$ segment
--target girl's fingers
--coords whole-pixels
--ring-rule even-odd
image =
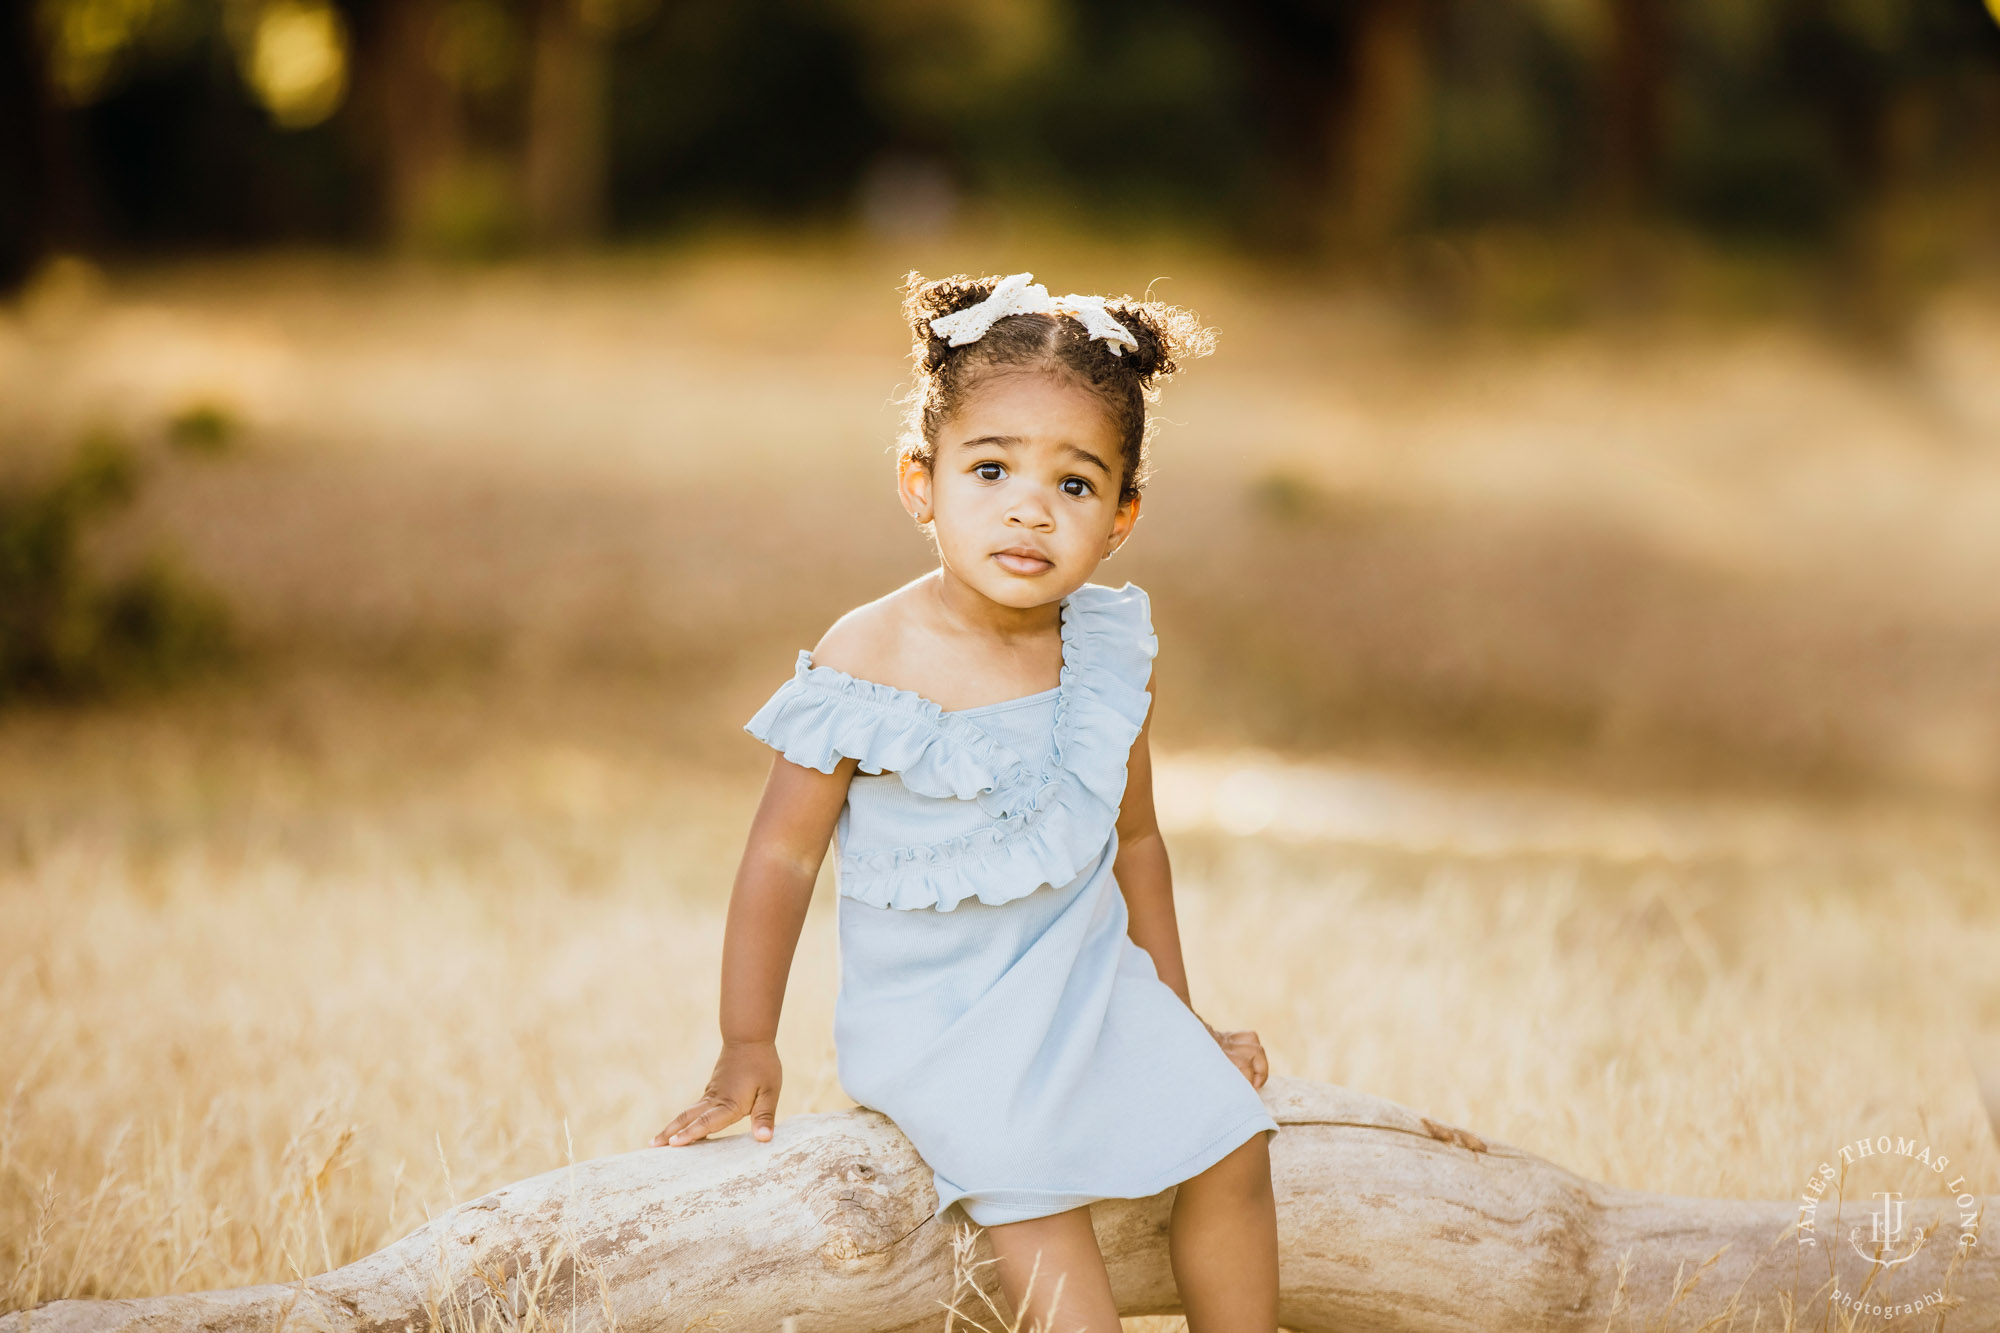
[[[712,1130],[726,1126],[734,1116],[711,1122],[712,1118],[729,1110],[724,1104],[711,1101],[706,1101],[677,1118],[677,1124],[672,1124],[657,1137],[655,1145],[674,1146],[702,1139]]]
[[[1261,1088],[1268,1077],[1268,1060],[1255,1031],[1246,1030],[1223,1034],[1224,1048],[1232,1060],[1254,1086]]]
[[[777,1097],[776,1088],[760,1089],[753,1104],[752,1115],[753,1134],[757,1139],[767,1141],[775,1134],[775,1112]]]
[[[666,1146],[673,1136],[681,1132],[692,1120],[694,1113],[691,1109],[677,1116],[655,1135],[652,1141],[652,1147]]]
[[[652,1146],[664,1146],[672,1135],[680,1131],[696,1114],[699,1107],[685,1110],[675,1117],[653,1137]]]
[[[705,1106],[695,1118],[668,1140],[671,1147],[705,1138],[712,1130],[720,1128],[728,1122],[722,1118],[726,1108],[718,1103],[710,1103]]]

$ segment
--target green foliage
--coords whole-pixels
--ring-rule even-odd
[[[489,157],[480,157],[458,164],[427,183],[410,226],[408,239],[423,252],[439,259],[473,261],[497,259],[518,250],[524,239],[522,213],[511,190],[504,163]]]
[[[115,438],[101,433],[87,438],[54,477],[0,489],[0,704],[24,697],[72,698],[104,696],[135,688],[161,685],[227,659],[233,652],[228,616],[222,604],[158,552],[146,555],[135,568],[108,579],[95,576],[82,556],[87,527],[134,501],[143,478],[139,459]]]
[[[1249,498],[1254,508],[1262,515],[1281,522],[1296,522],[1310,517],[1320,509],[1323,498],[1319,488],[1311,479],[1293,471],[1281,468],[1268,471],[1251,483],[1248,489]]]
[[[191,453],[210,455],[225,454],[234,448],[240,434],[240,421],[228,405],[214,401],[203,401],[191,404],[170,418],[167,424],[168,441],[175,447]]]

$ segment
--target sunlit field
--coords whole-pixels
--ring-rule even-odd
[[[0,420],[25,461],[105,424],[143,443],[188,402],[220,402],[244,424],[232,454],[166,467],[99,555],[166,538],[231,602],[252,657],[237,672],[109,706],[19,705],[0,720],[0,1307],[292,1280],[370,1253],[456,1201],[571,1161],[634,1149],[699,1092],[715,1053],[719,946],[728,886],[768,753],[738,728],[835,614],[922,571],[927,554],[888,490],[902,356],[891,257],[842,250],[782,259],[731,251],[621,256],[562,269],[396,270],[318,260],[62,278],[0,318]],[[1066,252],[1039,276],[1059,290],[1143,289],[1194,305],[1222,328],[1222,351],[1166,391],[1154,479],[1134,544],[1097,577],[1147,586],[1160,632],[1159,786],[1197,1007],[1217,1026],[1255,1027],[1280,1073],[1361,1088],[1614,1184],[1691,1195],[1789,1198],[1828,1152],[1867,1133],[1924,1134],[1988,1194],[2000,1190],[2000,1130],[1982,1100],[1979,1070],[2000,1070],[2000,611],[1989,577],[2000,552],[2000,304],[1967,290],[1922,306],[1893,354],[1822,338],[1803,318],[1668,308],[1638,328],[1608,317],[1523,331],[1503,309],[1440,324],[1378,298],[1181,255],[1157,263]],[[822,880],[786,999],[782,1115],[844,1107],[830,1043],[836,964],[830,882]],[[943,273],[978,261],[949,249],[898,259]],[[984,267],[1035,266],[1003,243]]]
[[[123,1296],[285,1279],[343,1264],[405,1233],[453,1202],[575,1159],[636,1149],[699,1087],[714,1053],[718,942],[732,853],[755,790],[746,763],[715,775],[577,716],[501,726],[449,688],[374,697],[295,684],[255,704],[200,697],[110,718],[15,717],[2,729],[8,844],[0,895],[7,1105],[0,1145],[9,1307],[60,1296]],[[1280,1072],[1363,1088],[1618,1184],[1692,1194],[1785,1198],[1832,1148],[1882,1126],[1952,1145],[1973,1180],[2000,1178],[1966,1035],[2000,1015],[2000,859],[1987,832],[1905,811],[1729,814],[1370,778],[1378,837],[1333,806],[1328,837],[1315,837],[1303,801],[1264,833],[1229,833],[1242,787],[1277,779],[1350,791],[1354,773],[1213,752],[1167,758],[1161,777],[1197,1003],[1215,1022],[1256,1026]],[[843,1107],[829,1038],[836,972],[829,886],[823,884],[799,953],[782,1036],[788,1113]]]

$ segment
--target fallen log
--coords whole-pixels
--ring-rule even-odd
[[[60,1301],[0,1318],[0,1333],[271,1333],[364,1333],[532,1326],[531,1313],[582,1333],[680,1333],[689,1328],[817,1333],[897,1333],[944,1329],[947,1305],[998,1326],[980,1291],[1004,1312],[988,1249],[970,1224],[933,1223],[931,1173],[886,1117],[861,1109],[785,1118],[768,1144],[740,1134],[673,1149],[645,1149],[554,1170],[458,1206],[381,1251],[302,1283],[114,1301]],[[1262,1094],[1283,1128],[1271,1144],[1282,1244],[1282,1324],[1299,1333],[1505,1333],[1762,1326],[1791,1312],[1799,1327],[1819,1327],[1837,1288],[1879,1306],[1923,1302],[1957,1333],[2000,1333],[2000,1255],[1987,1243],[1959,1252],[1960,1210],[1948,1199],[1908,1200],[1905,1224],[1938,1231],[1910,1260],[1886,1267],[1858,1254],[1822,1202],[1811,1248],[1798,1243],[1796,1201],[1701,1200],[1597,1185],[1543,1159],[1341,1087],[1273,1076]],[[1123,1313],[1141,1316],[1179,1311],[1165,1243],[1172,1190],[1146,1200],[1098,1202],[1092,1216]]]

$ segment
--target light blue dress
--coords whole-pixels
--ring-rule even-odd
[[[1127,905],[1112,874],[1128,758],[1152,700],[1146,688],[1157,647],[1145,592],[1129,583],[1118,589],[1087,583],[1061,602],[1062,682],[1054,690],[982,707],[947,711],[923,696],[814,665],[801,650],[794,674],[745,726],[791,762],[830,773],[844,756],[860,761],[835,828],[840,984],[835,1013],[836,1066],[845,1092],[896,1122],[934,1173],[939,1217],[955,1202],[980,1226],[1027,1220],[1107,1198],[1145,1198],[1203,1171],[1255,1134],[1279,1129],[1259,1095],[1128,935]]]

